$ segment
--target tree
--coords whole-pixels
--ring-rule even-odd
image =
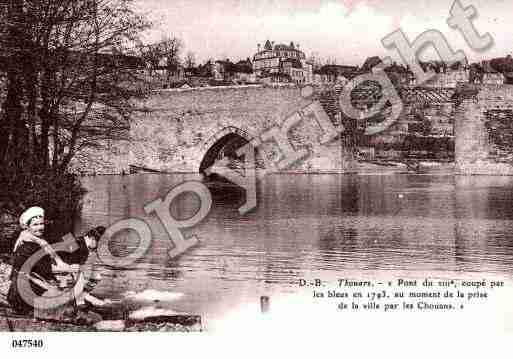
[[[337,63],[337,59],[334,57],[327,57],[325,61],[325,65],[336,65]]]
[[[84,148],[100,146],[103,140],[120,138],[126,134],[130,114],[134,107],[131,100],[135,96],[142,96],[137,69],[142,64],[131,54],[139,34],[150,25],[144,18],[133,10],[132,0],[1,0],[0,5],[0,57],[6,64],[6,88],[1,98],[3,111],[0,121],[0,164],[4,173],[15,179],[12,185],[17,186],[16,178],[41,178],[41,185],[48,187],[51,180],[64,176],[74,156]],[[12,197],[0,199],[0,203],[21,201]]]
[[[183,44],[182,40],[176,37],[167,37],[162,40],[159,44],[160,51],[162,56],[164,60],[167,73],[168,81],[169,81],[172,74],[176,72],[181,64],[180,57],[181,52],[183,48]]]
[[[209,77],[208,78],[213,76],[212,70],[213,64],[214,63],[213,59],[209,58],[203,65],[199,65],[198,68],[197,72],[199,76],[205,77]]]
[[[195,53],[191,51],[189,51],[186,56],[184,64],[185,64],[185,67],[190,69],[191,68],[195,67]]]
[[[22,158],[27,147],[26,134],[26,130],[24,124],[21,120],[22,110],[22,70],[19,66],[23,60],[23,53],[17,50],[17,46],[25,41],[24,33],[23,12],[23,2],[18,0],[13,1],[3,0],[1,3],[1,11],[0,15],[2,20],[1,27],[0,49],[4,49],[2,56],[4,60],[6,72],[6,81],[7,85],[2,94],[3,102],[3,109],[2,120],[0,128],[0,160],[5,159],[8,153],[12,153],[14,160]]]
[[[153,72],[158,69],[165,69],[168,82],[173,74],[178,71],[181,64],[180,56],[184,45],[182,40],[176,37],[163,37],[161,40],[155,43],[144,46],[140,46],[141,56],[150,69],[150,74],[153,75]]]
[[[154,71],[158,69],[160,65],[162,59],[162,55],[160,50],[158,44],[145,45],[139,44],[139,50],[141,58],[144,62],[150,73],[150,77],[154,75]]]
[[[139,33],[149,24],[131,10],[131,0],[70,0],[55,2],[50,0],[16,1],[17,5],[12,5],[6,19],[9,29],[2,47],[4,56],[9,64],[7,71],[7,94],[3,104],[6,114],[3,119],[11,133],[3,149],[2,162],[20,159],[19,155],[57,171],[65,170],[76,152],[85,146],[92,144],[92,140],[112,135],[120,126],[125,125],[128,113],[132,107],[128,101],[136,92],[133,84],[136,80],[132,68],[135,62],[127,55],[128,47]]]

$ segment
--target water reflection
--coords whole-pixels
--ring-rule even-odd
[[[513,266],[513,179],[509,177],[471,177],[403,175],[273,175],[265,177],[259,184],[258,208],[241,218],[238,211],[243,201],[243,191],[224,184],[211,185],[214,202],[212,213],[197,227],[186,231],[187,235],[196,234],[202,244],[177,259],[169,259],[167,253],[171,246],[168,236],[158,218],[144,214],[143,205],[166,195],[171,188],[188,179],[200,179],[193,175],[136,175],[125,177],[106,177],[88,178],[85,184],[90,190],[86,198],[82,218],[77,224],[77,232],[99,224],[108,225],[132,216],[146,220],[152,229],[154,239],[148,253],[133,270],[120,271],[102,267],[105,279],[98,289],[101,294],[116,296],[128,291],[140,291],[148,289],[185,293],[184,299],[175,304],[182,310],[197,313],[214,313],[263,295],[293,290],[298,279],[313,272],[340,273],[350,270],[388,270],[397,269],[411,272],[446,271],[511,273]],[[173,203],[170,210],[176,216],[194,213],[199,201],[193,196],[182,196]],[[124,236],[112,245],[126,254],[138,240],[131,235]]]
[[[511,204],[513,200],[511,189],[511,179],[507,177],[456,177],[455,195],[456,205],[454,229],[456,259],[459,265],[459,269],[467,271],[492,268],[501,271],[510,272],[512,267],[511,254],[513,250],[513,238],[512,234],[513,224],[511,220],[513,216]]]

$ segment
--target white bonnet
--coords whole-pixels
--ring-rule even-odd
[[[39,207],[31,207],[22,213],[19,219],[20,224],[22,228],[27,228],[29,221],[35,217],[44,217],[44,209],[43,209]]]

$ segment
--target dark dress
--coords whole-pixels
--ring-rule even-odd
[[[8,294],[8,300],[13,309],[17,312],[24,314],[28,314],[33,310],[34,302],[34,297],[28,298],[28,303],[23,299],[19,292],[17,281],[21,268],[30,257],[42,249],[38,244],[31,242],[23,242],[17,249],[13,256],[13,267],[11,277],[11,283]],[[34,264],[30,274],[35,274],[40,277],[49,282],[55,281],[55,277],[52,272],[52,260],[49,255],[46,255]],[[41,296],[46,290],[31,282],[32,289],[35,295]]]
[[[78,246],[74,251],[70,253],[64,252],[60,252],[58,253],[61,259],[66,263],[70,265],[76,264],[81,265],[85,264],[89,256],[89,250],[87,246],[83,237],[79,237],[75,240]]]

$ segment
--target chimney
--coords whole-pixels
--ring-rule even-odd
[[[294,48],[294,43],[292,42],[291,41],[290,46],[293,50]]]
[[[259,53],[261,50],[261,44],[258,44],[257,47]]]
[[[300,46],[301,45],[297,44],[296,45],[297,50],[300,50]]]

